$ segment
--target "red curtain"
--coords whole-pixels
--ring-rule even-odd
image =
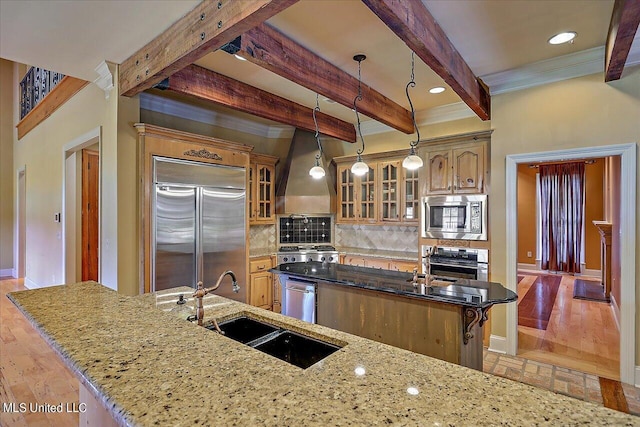
[[[542,234],[542,245],[541,268],[544,270],[580,273],[581,252],[583,235],[585,166],[583,161],[573,163],[540,165],[540,191]]]

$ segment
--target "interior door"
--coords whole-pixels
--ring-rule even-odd
[[[155,246],[155,262],[152,274],[152,289],[156,291],[181,286],[187,286],[194,287],[196,283],[195,269],[196,261],[196,196],[197,188],[188,186],[172,186],[155,184]]]
[[[98,281],[99,232],[99,155],[96,151],[84,149],[82,152],[82,235],[82,266],[81,281],[91,280]]]

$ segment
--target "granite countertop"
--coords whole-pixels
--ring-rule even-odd
[[[506,379],[486,374],[421,355],[280,315],[213,295],[205,296],[205,319],[209,321],[214,316],[220,320],[244,314],[343,345],[342,349],[304,370],[191,323],[163,309],[173,309],[180,293],[189,296],[193,289],[181,288],[133,297],[123,296],[95,282],[75,284],[9,293],[9,297],[57,351],[67,364],[122,425],[160,425],[183,426],[206,425],[409,425],[638,425],[640,418]]]
[[[290,275],[323,282],[378,291],[417,298],[473,307],[484,308],[489,307],[495,304],[513,302],[517,300],[517,294],[498,283],[466,279],[434,277],[429,287],[423,283],[414,286],[412,273],[331,263],[310,262],[282,264],[270,270],[273,273]]]

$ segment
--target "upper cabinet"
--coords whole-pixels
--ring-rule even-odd
[[[249,181],[249,218],[250,224],[275,224],[275,167],[278,161],[278,157],[252,153],[250,158]]]
[[[337,166],[337,223],[360,223],[379,224],[392,222],[403,223],[417,223],[419,215],[418,178],[419,170],[409,171],[402,167],[402,161],[403,157],[399,157],[399,152],[392,153],[378,153],[374,155],[363,157],[369,168],[369,172],[361,177],[353,175],[350,169],[355,159],[351,157],[334,158]],[[401,153],[406,155],[405,150]]]
[[[454,194],[481,193],[485,192],[485,182],[484,178],[487,160],[487,141],[456,144],[448,148],[440,146],[426,149],[426,194],[432,195],[443,194]]]
[[[348,223],[364,222],[365,223],[375,223],[377,219],[377,212],[376,179],[377,171],[375,165],[369,164],[369,171],[362,176],[356,176],[350,170],[351,164],[344,163],[337,166],[337,187],[338,191],[337,200],[337,222]]]

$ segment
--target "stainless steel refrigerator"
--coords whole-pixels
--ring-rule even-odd
[[[205,287],[213,286],[220,274],[229,269],[235,273],[241,287],[240,293],[233,293],[231,283],[223,283],[215,294],[246,302],[247,285],[246,280],[246,181],[244,168],[222,166],[160,157],[154,157],[154,182],[152,232],[152,255],[151,290],[156,291],[181,286],[195,287],[198,281],[202,281]]]

